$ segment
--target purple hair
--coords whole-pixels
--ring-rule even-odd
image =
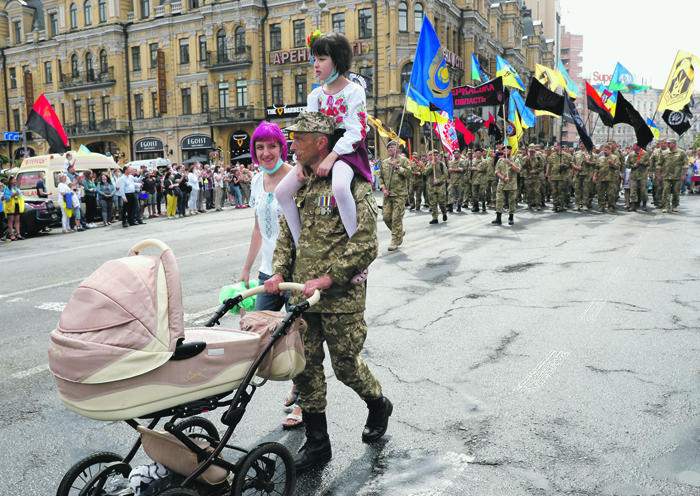
[[[287,161],[287,144],[283,134],[278,125],[270,122],[262,122],[255,131],[251,139],[250,152],[252,159],[255,164],[259,165],[255,148],[258,141],[268,142],[269,141],[275,141],[280,147],[281,152],[280,157],[283,161]]]

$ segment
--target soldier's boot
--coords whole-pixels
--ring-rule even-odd
[[[678,207],[673,207],[673,212],[677,212],[676,213],[678,212]]]
[[[483,203],[482,201],[482,211],[485,212],[487,211],[487,208],[485,200]],[[478,211],[478,202],[476,206],[477,208],[477,213]]]
[[[514,223],[514,214],[509,214],[508,223],[509,225],[513,225]]]
[[[461,203],[458,203],[457,206],[457,212],[461,212],[462,208],[461,207]]]
[[[637,210],[637,204],[636,202],[632,202],[630,205],[630,211],[633,212]]]
[[[328,461],[331,459],[332,455],[331,445],[327,430],[327,422],[325,413],[314,413],[304,412],[304,420],[306,432],[306,443],[294,457],[295,468],[297,472],[302,472]]]
[[[433,219],[428,223],[431,224],[438,224],[438,220],[439,219],[435,218]]]
[[[445,212],[443,212],[442,218],[443,222],[446,222],[448,218],[447,213]]]
[[[479,212],[479,207],[478,202],[474,202],[473,209],[472,207],[472,212]]]
[[[502,223],[502,222],[501,218],[502,214],[497,212],[496,215],[496,219],[492,221],[492,224],[497,225],[501,225]]]
[[[664,208],[662,211],[662,213],[668,213],[668,208]]]
[[[395,251],[398,247],[398,241],[393,237],[392,236],[392,240],[389,246],[388,247],[388,251]]]
[[[398,245],[401,245],[403,242],[406,232],[407,231],[403,230],[402,233],[401,237],[396,241],[398,241]]]
[[[447,206],[447,211],[451,213],[453,212],[453,204],[451,203],[450,202]]]
[[[379,440],[387,431],[389,418],[393,411],[393,405],[388,398],[383,396],[378,399],[367,401],[368,415],[362,434],[362,441],[368,443]]]

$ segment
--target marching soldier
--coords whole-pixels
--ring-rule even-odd
[[[433,150],[430,155],[430,161],[425,170],[425,177],[427,177],[429,202],[432,219],[429,224],[438,224],[438,206],[442,213],[443,221],[447,221],[447,209],[446,205],[447,201],[446,195],[445,184],[447,177],[447,168],[443,162],[439,160],[439,156],[437,151]]]
[[[581,142],[579,151],[574,156],[574,160],[572,165],[574,177],[575,207],[574,211],[588,210],[589,199],[591,191],[592,179],[591,167],[595,165],[591,160],[590,154],[587,150],[585,145]]]
[[[421,207],[421,197],[423,189],[423,175],[424,167],[420,160],[414,159],[410,164],[410,168],[411,174],[409,184],[409,198],[410,210],[415,210],[419,211]]]
[[[475,157],[471,162],[470,170],[471,178],[471,186],[473,202],[472,212],[479,212],[479,201],[481,201],[484,207],[485,212],[485,188],[484,186],[487,164],[484,164],[481,158],[481,151],[477,150],[475,153]]]
[[[630,200],[631,204],[630,211],[636,211],[640,203],[643,211],[647,211],[648,191],[648,169],[650,165],[650,157],[647,151],[640,148],[638,144],[634,143],[632,152],[628,157],[627,167],[631,168],[630,181]]]
[[[387,251],[394,251],[402,244],[405,233],[402,222],[405,211],[405,200],[407,193],[407,180],[411,174],[408,159],[402,155],[394,156],[397,145],[396,141],[390,141],[387,146],[389,157],[382,162],[379,173],[379,187],[383,193],[384,197],[382,212],[383,220],[392,234],[392,239]]]
[[[603,147],[604,155],[598,159],[596,166],[596,171],[593,177],[593,182],[597,185],[598,201],[598,211],[603,212],[607,203],[609,213],[614,211],[616,202],[619,195],[619,184],[617,178],[621,166],[618,156],[611,154],[611,146],[607,144]]]
[[[464,198],[464,178],[466,174],[463,165],[464,161],[461,156],[461,154],[458,150],[454,152],[454,159],[448,163],[448,174],[449,178],[448,193],[448,211],[450,212],[454,211],[454,205],[456,205],[456,211],[461,213],[461,208]]]
[[[498,181],[498,177],[496,175],[495,166],[497,162],[498,155],[501,153],[490,150],[488,150],[486,158],[482,159],[487,162],[487,167],[485,183],[486,187],[485,192],[486,197],[489,207],[495,208],[496,190]]]
[[[520,175],[523,179],[524,183],[524,195],[525,201],[528,205],[526,209],[531,210],[534,208],[541,211],[540,175],[544,168],[544,164],[542,158],[537,154],[536,145],[532,144],[528,146],[528,154],[522,162],[522,169]]]
[[[661,179],[661,173],[665,156],[669,153],[668,147],[665,140],[661,140],[651,156],[649,176],[652,180],[652,190],[653,202],[656,208],[662,208],[663,190],[663,185]]]
[[[552,188],[553,211],[558,212],[564,210],[570,199],[570,193],[567,187],[568,182],[565,177],[569,174],[571,163],[571,157],[566,153],[562,153],[560,143],[556,142],[553,148],[553,152],[547,158],[547,176]]]
[[[505,201],[507,195],[509,212],[509,225],[513,225],[514,221],[514,215],[517,203],[517,175],[520,171],[520,164],[518,159],[511,160],[511,146],[505,147],[503,157],[498,160],[496,167],[496,174],[499,180],[496,195],[496,219],[491,223],[495,225],[502,225],[501,217]]]
[[[687,171],[689,164],[686,153],[682,150],[677,148],[676,140],[672,139],[668,141],[668,152],[663,161],[663,167],[661,173],[661,177],[663,184],[663,195],[662,204],[663,208],[662,212],[667,214],[671,206],[673,212],[678,212],[679,198],[682,183],[686,178]]]

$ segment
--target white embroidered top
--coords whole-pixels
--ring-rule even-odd
[[[341,128],[347,130],[334,146],[333,150],[340,155],[346,155],[354,152],[360,142],[366,138],[368,130],[365,92],[363,88],[354,82],[349,82],[349,84],[337,93],[332,95],[326,94],[321,86],[314,89],[307,98],[307,108],[309,112],[319,111],[334,117],[336,129]]]

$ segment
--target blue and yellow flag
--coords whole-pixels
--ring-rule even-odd
[[[536,117],[531,109],[527,107],[522,97],[518,91],[511,91],[510,94],[510,99],[515,103],[517,110],[520,115],[521,119],[522,127],[526,129],[530,128],[535,126],[535,121]]]
[[[421,127],[427,121],[434,122],[443,125],[450,121],[440,112],[430,110],[430,103],[419,93],[407,84],[406,85],[406,110],[414,114],[415,117],[419,119]]]
[[[561,86],[565,86],[567,91],[573,100],[578,96],[578,88],[574,81],[570,77],[564,66],[559,59],[558,66],[558,74],[567,84]]]
[[[648,125],[654,136],[657,140],[659,139],[660,131],[658,127],[655,124],[650,118],[646,119]]]
[[[497,55],[497,77],[500,76],[503,78],[503,84],[520,90],[525,92],[523,83],[518,74],[504,59]]]
[[[512,152],[511,156],[516,157],[519,150],[519,141],[523,135],[523,129],[522,124],[513,95],[511,93],[511,97],[509,100],[509,104],[508,119],[509,123],[506,132],[506,140],[505,144],[512,146]]]
[[[609,87],[603,84],[598,87],[598,92],[600,93],[603,104],[605,109],[609,112],[611,116],[615,116],[617,101],[618,91],[610,91]]]
[[[411,86],[427,100],[448,114],[450,121],[453,117],[453,104],[452,100],[449,73],[441,45],[432,25],[428,19],[428,16],[424,16],[411,75],[410,82]]]
[[[650,86],[645,86],[634,83],[634,77],[630,71],[625,68],[622,64],[618,62],[615,69],[608,89],[612,92],[617,91],[628,91],[634,94],[638,94],[648,88]]]
[[[78,155],[90,155],[92,154],[90,150],[84,145],[79,146]]]
[[[486,75],[482,70],[478,61],[476,54],[472,53],[471,77],[473,81],[475,80],[484,83],[488,81],[488,77]]]

